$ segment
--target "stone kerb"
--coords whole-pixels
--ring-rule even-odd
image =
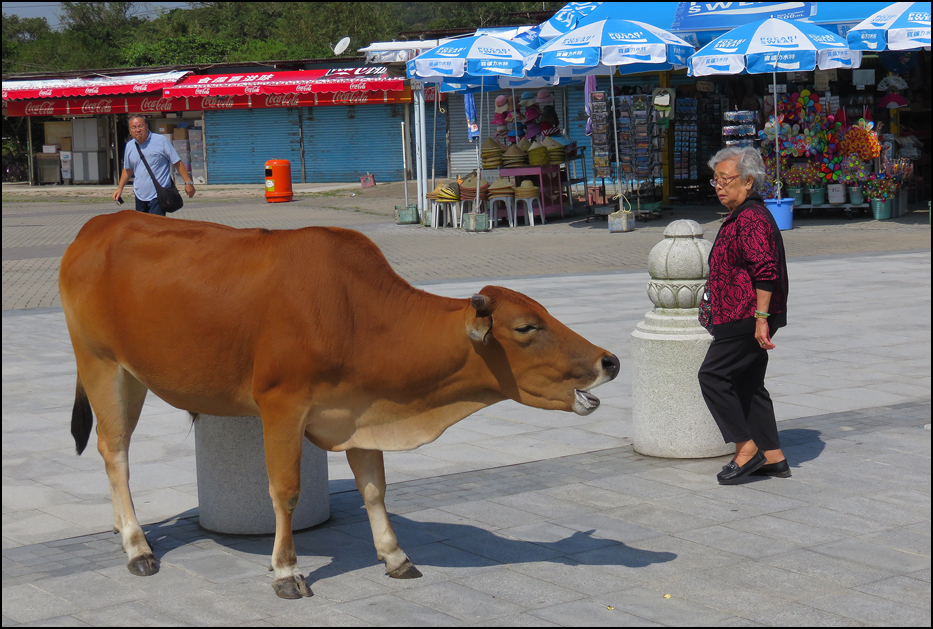
[[[258,417],[225,417],[201,415],[195,424],[196,459],[200,525],[208,530],[229,534],[275,534],[275,516],[269,492],[268,476],[266,471],[262,424]],[[307,528],[326,521],[330,516],[327,453],[303,438],[303,450],[301,464],[301,491],[299,501],[293,514],[293,531]]]
[[[665,230],[664,239],[649,252],[649,280],[646,292],[655,306],[632,333],[633,379],[633,445],[637,452],[653,456],[675,458],[695,458],[719,456],[732,452],[733,448],[725,443],[702,397],[696,375],[713,338],[697,321],[698,308],[709,273],[708,258],[712,243],[704,239],[702,227],[693,220],[673,221]]]

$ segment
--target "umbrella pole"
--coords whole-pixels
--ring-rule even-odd
[[[515,99],[515,92],[514,87],[511,88],[512,98],[512,108],[513,118],[513,129],[515,132],[515,134],[516,146],[518,142],[517,123],[517,103]]]
[[[776,174],[775,187],[778,201],[782,198],[781,192],[780,173],[780,139],[779,141],[780,126],[778,114],[778,107],[777,102],[778,96],[777,89],[776,72],[773,72],[773,107],[775,119],[775,146]]]
[[[621,195],[621,189],[619,172],[620,154],[619,156],[618,138],[616,116],[617,118],[616,104],[614,92],[613,74],[615,69],[613,66],[610,70],[610,87],[611,111],[613,119],[613,132],[615,144],[615,165],[616,163],[615,191],[617,195]],[[620,200],[620,208],[622,207]]]
[[[438,108],[438,101],[440,94],[440,83],[435,84],[434,101],[434,118],[432,128],[432,185],[431,183],[432,191],[435,187],[436,171],[436,128]]]
[[[403,176],[405,199],[405,205],[407,209],[409,205],[409,200],[407,182],[407,158],[405,126],[405,122],[402,120],[401,125],[403,164]]]

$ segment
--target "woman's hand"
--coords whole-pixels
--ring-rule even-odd
[[[768,323],[766,318],[756,318],[756,322],[755,339],[763,349],[770,350],[776,347],[771,341]]]

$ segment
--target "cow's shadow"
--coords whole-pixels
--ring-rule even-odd
[[[652,564],[669,562],[677,558],[676,553],[638,549],[614,539],[594,535],[595,530],[570,532],[564,537],[541,542],[517,539],[471,524],[417,521],[393,514],[391,521],[402,548],[422,571],[426,568],[482,568],[495,566],[545,562],[572,565],[597,565],[639,568]],[[351,525],[335,525],[331,527],[326,523],[295,535],[296,548],[301,556],[312,556],[331,557],[331,561],[305,573],[310,583],[334,575],[374,566],[376,560],[368,520]]]
[[[595,536],[595,530],[570,532],[567,536],[551,541],[530,541],[508,537],[472,524],[416,521],[394,514],[391,519],[401,546],[416,565],[422,568],[478,568],[525,563],[546,562],[570,565],[597,565],[639,568],[676,559],[676,553],[634,548],[612,538]],[[378,563],[367,519],[353,523],[332,519],[319,525],[293,533],[300,566],[310,583],[332,576],[372,567]],[[272,553],[273,535],[231,535],[214,533],[197,526],[196,509],[176,518],[143,527],[158,560],[171,563],[172,551],[195,542],[210,539],[234,554],[243,553],[266,558]],[[361,498],[359,508],[364,510]]]

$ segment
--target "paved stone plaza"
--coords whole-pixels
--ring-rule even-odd
[[[343,454],[328,454],[332,519],[295,536],[300,565],[316,596],[294,602],[276,598],[267,570],[273,537],[218,535],[199,528],[193,433],[186,414],[149,395],[131,450],[131,485],[137,512],[162,568],[156,576],[131,576],[114,534],[107,479],[92,437],[84,456],[77,457],[69,430],[76,372],[56,286],[62,252],[88,217],[117,208],[94,198],[108,191],[3,188],[3,624],[102,625],[123,624],[482,625],[931,625],[930,610],[930,234],[925,210],[886,222],[832,215],[799,217],[785,237],[791,283],[789,327],[776,334],[768,378],[792,479],[759,478],[740,486],[719,486],[714,476],[729,457],[698,460],[654,459],[631,449],[631,331],[652,306],[645,293],[647,256],[672,218],[692,218],[712,241],[719,224],[715,206],[684,206],[627,234],[609,234],[605,224],[576,216],[534,227],[500,228],[487,235],[392,224],[392,206],[404,204],[398,184],[358,193],[307,186],[293,204],[265,204],[259,187],[206,189],[177,216],[244,226],[279,228],[338,224],[370,235],[404,278],[434,293],[465,298],[492,281],[526,293],[586,338],[618,355],[623,365],[618,379],[596,390],[603,406],[588,417],[501,403],[469,417],[418,451],[386,454],[387,506],[400,542],[425,577],[404,581],[389,579],[376,559],[367,516]]]

